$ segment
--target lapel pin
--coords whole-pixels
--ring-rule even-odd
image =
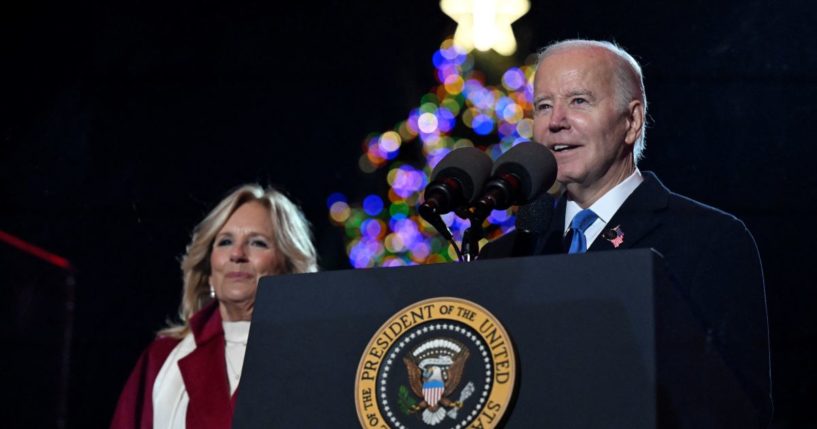
[[[614,228],[604,231],[603,236],[606,240],[610,241],[614,248],[618,248],[623,243],[624,239],[624,234],[619,225]]]

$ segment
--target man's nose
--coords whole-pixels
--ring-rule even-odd
[[[569,122],[567,118],[567,111],[561,104],[557,104],[553,106],[548,124],[549,132],[554,133],[570,128]]]

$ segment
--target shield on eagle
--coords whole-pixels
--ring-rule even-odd
[[[467,347],[458,341],[450,338],[435,338],[422,343],[402,358],[408,373],[409,384],[413,393],[422,400],[413,411],[423,411],[422,418],[428,425],[435,425],[445,419],[447,411],[452,417],[456,415],[456,410],[462,407],[462,401],[469,396],[474,386],[467,386],[468,393],[464,395],[457,401],[453,401],[448,398],[457,390],[460,383],[464,367],[470,353]]]

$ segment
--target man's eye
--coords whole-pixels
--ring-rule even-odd
[[[546,103],[540,103],[536,105],[536,111],[543,111],[548,109],[552,106],[550,104]]]
[[[573,103],[576,104],[586,104],[587,102],[588,101],[584,98],[578,97],[573,99]]]

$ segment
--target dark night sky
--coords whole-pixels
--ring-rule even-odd
[[[76,306],[67,415],[68,427],[100,427],[106,425],[126,375],[153,333],[176,309],[180,288],[178,261],[195,223],[229,189],[248,180],[280,185],[299,201],[314,226],[323,269],[345,269],[340,230],[328,224],[325,197],[340,190],[355,198],[384,189],[382,182],[357,170],[360,142],[370,132],[387,130],[408,113],[435,82],[430,55],[456,26],[433,1],[410,2],[322,1],[280,5],[275,2],[87,2],[16,2],[0,6],[0,228],[68,258],[76,265]],[[534,1],[531,12],[513,25],[521,47],[515,62],[550,41],[571,37],[615,39],[642,61],[650,106],[647,157],[640,168],[656,171],[669,188],[740,216],[754,233],[766,270],[778,428],[797,428],[817,424],[806,406],[815,396],[817,373],[806,364],[817,360],[815,318],[815,267],[810,258],[810,234],[801,229],[817,216],[817,176],[807,160],[815,158],[813,102],[817,97],[817,8],[808,2],[749,1],[737,6],[708,2]],[[21,387],[9,398],[26,427],[52,426],[56,408],[32,414],[32,400],[56,393],[55,346],[63,321],[54,315],[62,301],[63,274],[1,243],[4,338],[39,358],[8,358],[3,385]],[[478,57],[477,67],[490,69],[492,57]]]

